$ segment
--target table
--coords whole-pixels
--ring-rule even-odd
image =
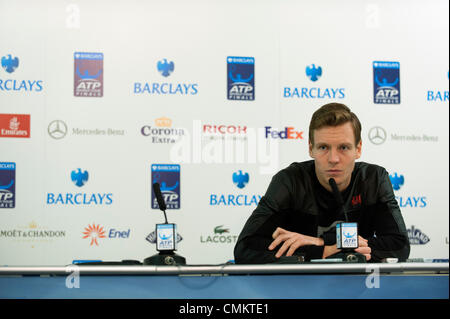
[[[86,265],[15,267],[0,267],[0,298],[45,299],[49,298],[68,299],[112,298],[127,299],[250,299],[432,299],[449,299],[448,263],[442,263],[346,264],[306,264],[237,265],[149,266],[145,265],[119,266],[90,266]]]

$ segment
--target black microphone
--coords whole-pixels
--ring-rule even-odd
[[[344,202],[342,198],[341,194],[338,189],[336,182],[334,179],[335,178],[330,178],[329,181],[329,183],[332,189],[332,191],[336,201],[343,212],[345,217],[345,221],[348,222],[348,217],[344,206]]]
[[[165,210],[167,209],[166,204],[162,195],[159,183],[153,183],[153,190],[160,209],[164,212],[165,224],[156,224],[155,232],[148,235],[146,239],[152,243],[156,243],[156,248],[160,253],[144,259],[143,265],[185,265],[187,260],[183,257],[174,253],[177,248],[177,236],[176,225],[172,223],[168,223]]]
[[[345,222],[340,222],[336,224],[336,247],[342,251],[326,258],[333,258],[340,257],[347,262],[366,262],[365,257],[361,254],[355,252],[354,249],[359,247],[358,238],[358,224],[355,222],[349,222],[343,199],[338,189],[336,182],[332,177],[328,181],[332,189],[333,194],[337,203],[344,214],[345,218]]]
[[[157,200],[160,210],[162,210],[164,214],[166,224],[168,223],[166,213],[165,211],[167,207],[166,208],[166,204],[162,196],[159,183],[154,183],[153,186],[153,190]]]

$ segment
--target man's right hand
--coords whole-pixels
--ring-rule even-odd
[[[371,249],[368,245],[368,241],[362,237],[358,236],[359,247],[355,249],[355,252],[357,252],[364,255],[365,257],[368,262],[371,258]],[[341,251],[341,250],[337,248],[336,244],[331,246],[326,246],[324,247],[323,256],[322,258],[324,259],[332,255]]]

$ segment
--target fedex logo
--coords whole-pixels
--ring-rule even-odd
[[[265,138],[269,138],[269,135],[271,138],[278,139],[303,139],[303,131],[297,131],[292,127],[287,127],[282,131],[273,130],[271,126],[266,126],[265,129]]]

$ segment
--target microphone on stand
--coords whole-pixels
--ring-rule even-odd
[[[156,224],[156,248],[160,253],[144,259],[144,265],[170,265],[181,264],[185,266],[186,262],[185,258],[174,253],[177,248],[177,239],[176,224],[168,223],[167,216],[165,211],[167,207],[161,192],[159,183],[154,183],[153,188],[160,210],[162,210],[164,214],[165,220],[165,224]]]
[[[336,224],[336,245],[338,249],[342,251],[326,258],[337,258],[341,257],[343,261],[350,262],[358,262],[365,263],[366,261],[365,256],[353,250],[359,247],[358,236],[358,226],[356,222],[349,222],[348,217],[343,200],[341,194],[338,189],[336,182],[333,178],[329,178],[329,183],[332,189],[333,194],[345,218],[345,222],[341,222]]]

